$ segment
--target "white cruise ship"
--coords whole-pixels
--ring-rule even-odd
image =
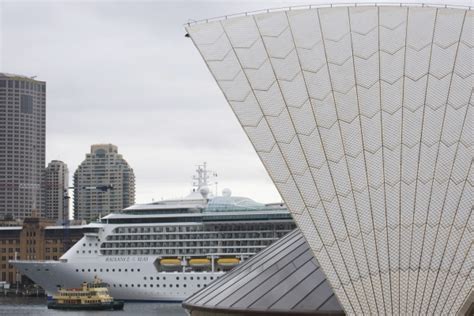
[[[182,199],[170,200],[132,206],[119,213],[109,214],[96,223],[91,223],[84,227],[84,236],[57,261],[37,261],[15,260],[10,262],[22,273],[44,288],[49,295],[53,295],[61,287],[70,288],[77,287],[85,281],[92,281],[96,275],[105,282],[110,284],[110,293],[115,299],[154,301],[182,301],[242,261],[250,257],[295,228],[291,215],[282,204],[260,204],[248,198],[232,196],[230,190],[224,190],[222,196],[211,197],[207,185],[207,172],[205,166],[199,166],[196,187],[190,195]]]

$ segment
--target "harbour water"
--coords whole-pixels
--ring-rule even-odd
[[[124,311],[102,311],[98,312],[94,311],[70,311],[48,310],[46,306],[46,298],[4,297],[0,297],[0,316],[8,316],[13,315],[15,316],[22,315],[47,316],[45,315],[60,316],[64,315],[71,316],[91,316],[95,315],[106,316],[114,315],[115,316],[144,315],[149,316],[153,315],[158,316],[183,316],[187,315],[181,304],[171,303],[149,303],[127,302],[124,307]]]

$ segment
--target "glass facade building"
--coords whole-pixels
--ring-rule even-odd
[[[473,188],[472,175],[473,13],[470,8],[405,5],[373,5],[301,7],[214,19],[187,24],[186,29],[254,147],[306,239],[345,311],[350,314],[453,314],[460,310],[472,290],[473,265],[472,248],[474,225],[472,214]]]

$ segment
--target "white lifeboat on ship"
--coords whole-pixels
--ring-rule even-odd
[[[239,264],[240,262],[241,261],[237,258],[221,258],[217,260],[217,264],[222,267],[227,267],[225,268],[233,267]]]
[[[189,260],[189,265],[192,267],[200,267],[198,268],[208,267],[211,265],[211,261],[209,259],[205,258],[195,258]]]

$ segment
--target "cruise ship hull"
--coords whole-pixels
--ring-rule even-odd
[[[131,301],[155,301],[178,302],[182,301],[222,275],[225,272],[157,272],[153,264],[154,258],[150,258],[149,263],[138,263],[134,262],[115,264],[108,262],[95,262],[90,264],[55,261],[27,261],[17,260],[11,262],[20,272],[42,287],[49,296],[55,295],[60,287],[67,288],[77,288],[85,281],[90,282],[96,275],[104,282],[110,284],[109,292],[115,299]],[[121,272],[117,271],[119,265]]]

